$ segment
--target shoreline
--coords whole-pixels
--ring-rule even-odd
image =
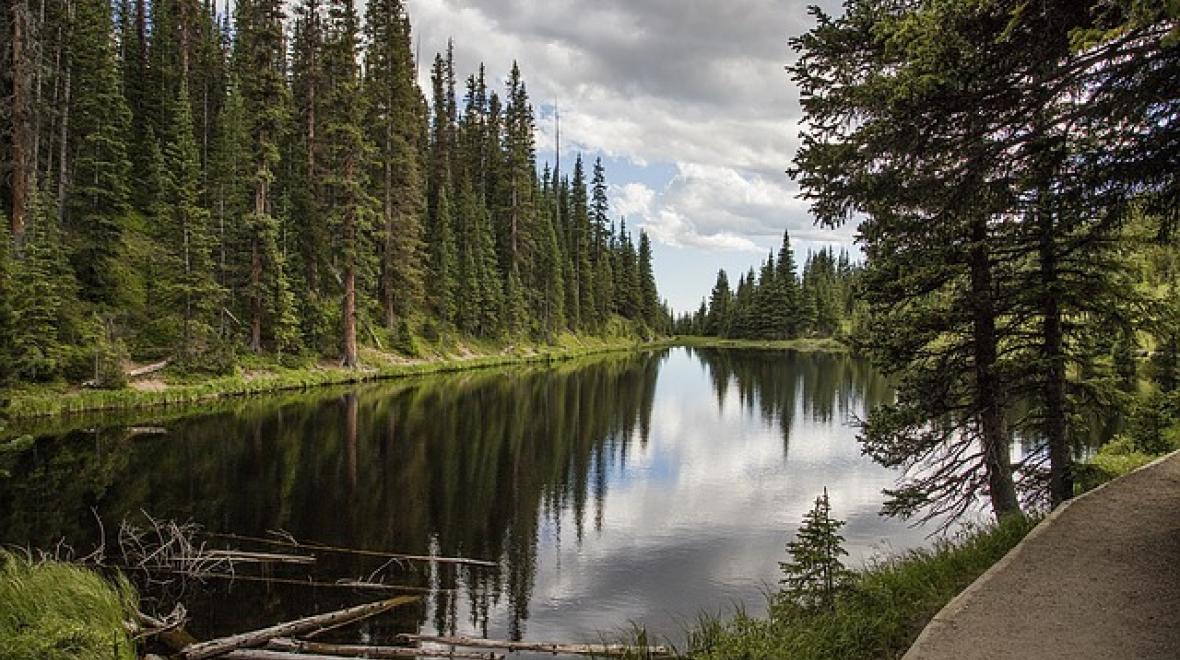
[[[406,377],[535,364],[555,364],[593,355],[674,347],[785,350],[812,352],[847,352],[848,348],[833,339],[745,340],[704,337],[675,337],[645,341],[637,339],[578,337],[559,344],[512,346],[493,352],[458,355],[440,354],[420,359],[401,361],[391,354],[370,352],[379,359],[364,367],[351,370],[319,364],[305,367],[287,367],[271,364],[263,371],[251,372],[239,366],[237,373],[186,383],[162,384],[157,388],[106,390],[72,388],[65,391],[52,386],[0,392],[11,396],[6,416],[9,421],[42,419],[98,412],[183,406],[270,393],[301,391],[322,387],[397,380]]]

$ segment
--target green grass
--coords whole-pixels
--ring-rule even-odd
[[[234,374],[217,376],[165,371],[160,374],[168,387],[160,390],[119,389],[115,390],[82,389],[61,384],[20,387],[9,391],[9,418],[27,419],[93,411],[111,411],[153,407],[190,405],[222,399],[274,392],[304,390],[324,386],[393,379],[408,376],[517,365],[559,362],[601,353],[675,346],[838,352],[848,351],[847,347],[833,339],[743,340],[706,337],[682,337],[649,341],[638,339],[631,328],[610,327],[603,337],[588,337],[567,333],[557,336],[548,344],[537,344],[442,340],[420,358],[408,360],[389,353],[368,349],[362,351],[362,369],[348,370],[315,364],[312,359],[278,361],[270,357],[242,356]]]
[[[0,657],[10,660],[136,659],[135,648],[122,623],[134,602],[134,591],[124,579],[114,586],[97,573],[73,565],[51,561],[35,563],[8,552],[0,552]]]
[[[667,342],[642,342],[633,338],[591,338],[562,335],[551,345],[469,345],[464,347],[464,354],[439,354],[412,361],[399,360],[393,355],[371,350],[362,352],[363,369],[354,370],[324,367],[312,364],[295,367],[283,366],[274,361],[253,357],[245,361],[233,375],[198,378],[186,374],[166,376],[168,388],[160,390],[93,390],[51,386],[29,387],[11,390],[8,414],[11,419],[42,417],[81,412],[183,405],[271,392],[301,390],[323,386],[382,380],[417,375],[525,364],[560,362],[599,353],[652,348],[671,345]]]
[[[846,352],[850,349],[844,344],[833,338],[803,338],[784,340],[761,340],[739,339],[699,336],[680,336],[671,340],[675,345],[692,347],[709,348],[790,350],[806,352]]]
[[[803,611],[772,596],[769,617],[751,617],[739,611],[729,619],[703,615],[689,636],[688,656],[703,660],[738,659],[769,659],[800,660],[827,658],[894,658],[902,656],[929,620],[954,597],[1016,545],[1036,524],[1035,520],[1012,518],[998,525],[970,531],[928,550],[917,550],[898,557],[876,561],[856,574],[850,587],[838,596],[832,611]]]
[[[1080,494],[1093,489],[1102,484],[1129,473],[1176,449],[1180,449],[1173,440],[1173,446],[1163,453],[1158,454],[1145,452],[1137,448],[1133,440],[1124,435],[1119,435],[1103,446],[1088,461],[1075,465],[1075,494]]]

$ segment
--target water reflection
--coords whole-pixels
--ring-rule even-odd
[[[380,578],[431,592],[421,606],[369,624],[363,635],[375,640],[414,630],[559,640],[592,639],[635,620],[658,634],[676,636],[694,613],[740,602],[757,612],[765,584],[774,581],[783,544],[816,493],[829,486],[855,557],[862,557],[883,540],[900,549],[923,542],[924,532],[876,517],[881,491],[895,476],[862,458],[847,420],[890,394],[886,382],[863,362],[843,355],[675,349],[606,357],[552,368],[469,373],[329,392],[237,402],[198,416],[77,420],[89,428],[45,435],[24,452],[0,458],[18,479],[0,480],[0,542],[47,546],[63,536],[81,549],[96,541],[91,506],[109,525],[143,510],[157,516],[196,521],[210,530],[263,537],[270,529],[343,546],[492,559],[498,568],[390,565],[359,556],[320,556],[316,578]],[[225,633],[359,601],[359,596],[339,589],[243,583],[209,585],[182,593],[202,635]],[[168,433],[155,435],[149,425],[161,425]]]

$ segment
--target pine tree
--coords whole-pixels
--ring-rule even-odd
[[[302,0],[297,8],[292,40],[291,86],[297,127],[292,131],[295,145],[290,156],[293,162],[292,218],[307,296],[303,301],[304,333],[313,345],[319,346],[327,330],[318,321],[326,316],[320,300],[323,274],[326,270],[327,253],[323,248],[329,241],[324,209],[326,205],[323,192],[324,142],[324,126],[327,94],[323,59],[324,37],[324,12],[321,0]]]
[[[215,279],[215,268],[212,254],[214,239],[211,232],[209,211],[200,205],[202,195],[200,162],[192,124],[187,82],[182,82],[173,112],[176,124],[164,155],[168,172],[167,191],[168,217],[161,227],[164,231],[161,241],[173,263],[174,272],[164,274],[169,283],[174,306],[181,321],[180,354],[186,358],[193,358],[199,345],[206,344],[212,330],[214,314],[219,305],[220,289]]]
[[[430,254],[429,262],[433,307],[436,315],[443,323],[452,323],[456,315],[456,302],[454,296],[457,286],[457,276],[458,266],[456,258],[457,249],[454,236],[449,184],[444,184],[439,188],[429,242]]]
[[[237,2],[238,38],[235,54],[235,68],[241,91],[249,142],[250,175],[253,201],[244,222],[244,232],[249,252],[248,281],[243,288],[249,302],[250,335],[249,347],[257,353],[263,349],[264,325],[268,324],[274,347],[279,351],[294,350],[297,345],[296,325],[291,304],[292,298],[279,245],[280,220],[274,216],[275,197],[273,187],[279,160],[279,141],[288,105],[284,74],[282,3],[278,0],[246,0]]]
[[[780,329],[783,337],[788,338],[798,337],[803,326],[799,287],[793,250],[790,241],[789,231],[784,230],[783,241],[778,254],[776,277],[778,284],[778,295],[776,301],[776,315],[781,315],[784,322]]]
[[[590,205],[590,216],[591,234],[593,238],[592,257],[594,261],[594,285],[596,309],[596,322],[601,326],[613,311],[614,301],[614,277],[611,255],[612,228],[609,217],[609,206],[605,170],[601,158],[596,158],[592,175]]]
[[[370,142],[376,146],[373,180],[380,191],[381,210],[380,237],[381,256],[380,281],[382,309],[386,327],[393,330],[399,318],[406,317],[423,295],[423,244],[421,218],[425,210],[422,167],[415,145],[417,127],[417,111],[421,103],[421,95],[415,83],[409,24],[401,0],[374,0],[367,4],[365,92],[369,113],[366,123]]]
[[[727,336],[732,319],[732,293],[725,270],[719,270],[715,283],[710,296],[708,307],[708,315],[705,321],[705,334],[712,336]]]
[[[590,331],[598,329],[597,323],[592,256],[592,229],[589,214],[585,176],[582,158],[580,153],[575,162],[571,187],[570,229],[573,233],[574,267],[574,276],[577,281],[578,301],[580,329]]]
[[[832,517],[829,497],[826,487],[822,496],[817,498],[813,507],[804,517],[803,522],[792,541],[787,544],[787,551],[791,560],[779,563],[784,576],[780,582],[783,586],[782,596],[787,602],[809,610],[830,610],[834,608],[835,598],[851,576],[839,558],[848,554],[843,547],[844,539],[840,532],[845,523]]]
[[[641,318],[649,328],[659,328],[660,305],[653,267],[653,255],[650,241],[646,233],[641,231],[638,256],[639,287]]]
[[[359,23],[352,0],[330,0],[329,19],[325,40],[325,72],[327,77],[330,114],[325,127],[329,164],[327,181],[332,202],[328,210],[331,224],[339,233],[341,241],[341,258],[343,273],[341,344],[343,367],[354,368],[358,366],[357,329],[357,272],[365,268],[368,251],[365,238],[371,225],[375,199],[368,193],[367,160],[371,149],[364,132],[365,107],[357,58],[358,52]]]
[[[74,97],[72,135],[74,145],[64,230],[70,234],[76,247],[71,256],[83,298],[102,305],[115,307],[121,305],[120,294],[126,280],[124,257],[124,234],[129,210],[128,184],[131,170],[125,139],[129,134],[130,116],[122,90],[112,37],[113,26],[109,2],[105,0],[75,0],[76,20],[73,25],[71,54]]]
[[[11,339],[13,356],[12,369],[20,378],[31,381],[50,380],[60,375],[64,365],[64,351],[73,326],[70,308],[77,297],[77,284],[63,249],[64,244],[56,210],[52,208],[47,193],[41,192],[33,196],[28,211],[23,255],[13,265],[13,334]]]

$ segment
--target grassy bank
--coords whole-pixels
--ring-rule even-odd
[[[806,611],[772,596],[770,614],[765,618],[753,618],[740,613],[728,620],[704,616],[689,638],[688,656],[702,660],[741,659],[897,658],[903,655],[928,621],[950,600],[1008,552],[1035,526],[1036,520],[1010,519],[1002,524],[962,535],[954,541],[942,543],[930,550],[920,550],[872,564],[856,574],[849,588],[837,596],[833,610]]]
[[[559,362],[599,353],[654,348],[670,345],[667,341],[642,341],[632,338],[586,338],[566,335],[550,346],[469,344],[451,352],[439,352],[412,359],[372,350],[362,352],[363,368],[345,369],[325,363],[286,366],[273,360],[251,358],[229,375],[197,378],[191,375],[166,373],[147,385],[116,390],[98,390],[58,385],[23,388],[10,391],[9,417],[13,419],[40,417],[90,411],[115,410],[190,404],[263,393],[298,390],[328,385],[337,385],[389,379],[417,375],[514,365]]]
[[[844,352],[848,348],[832,338],[762,341],[699,337],[682,337],[653,341],[643,341],[630,337],[610,337],[606,338],[563,335],[552,344],[541,345],[474,343],[426,350],[421,357],[409,359],[390,353],[370,349],[362,352],[363,368],[350,370],[326,363],[285,364],[273,359],[246,356],[232,374],[216,376],[163,372],[131,387],[115,390],[87,389],[63,384],[21,387],[8,391],[10,419],[25,419],[83,412],[125,410],[151,407],[188,405],[250,395],[390,379],[408,376],[525,364],[553,363],[601,353],[675,346],[713,348]]]
[[[49,561],[36,563],[7,552],[0,552],[0,657],[11,660],[69,660],[80,658],[135,659],[136,655],[134,646],[122,623],[135,600],[133,589],[124,580],[116,587],[94,572],[72,565]]]
[[[678,336],[673,341],[674,345],[701,348],[752,349],[775,350],[790,350],[806,352],[846,352],[850,349],[844,344],[832,338],[803,338],[784,340],[758,340],[736,339],[702,336]]]

